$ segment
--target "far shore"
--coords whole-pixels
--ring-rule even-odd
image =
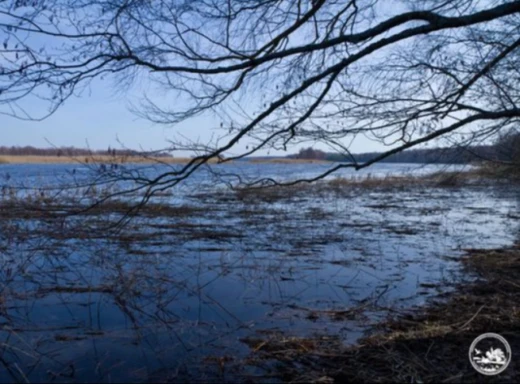
[[[185,164],[192,160],[187,157],[155,157],[133,156],[115,156],[104,155],[82,156],[46,156],[24,155],[0,155],[0,164],[63,164],[106,163],[110,164],[113,163],[119,164],[128,163],[151,164],[159,163],[172,164]],[[326,164],[331,162],[323,160],[286,158],[255,158],[247,159],[247,162],[258,164],[269,163],[294,164]],[[219,163],[218,159],[211,159],[208,163]],[[224,161],[223,164],[231,163],[234,161]]]
[[[18,156],[14,155],[2,155],[0,158],[0,164],[74,164],[97,163],[118,164],[129,163],[152,164],[158,163],[175,164],[183,164],[188,163],[192,159],[181,157],[155,157],[133,156],[112,156],[104,155],[82,156],[44,156],[22,155]],[[209,163],[214,163],[218,161],[212,159]]]
[[[274,157],[272,158],[254,158],[248,159],[248,162],[253,163],[272,163],[293,164],[327,164],[332,162],[325,160],[309,159],[289,158],[280,158]]]

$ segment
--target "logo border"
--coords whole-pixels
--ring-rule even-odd
[[[499,374],[505,371],[508,367],[512,359],[512,353],[511,348],[509,344],[505,338],[498,334],[491,332],[482,334],[475,339],[472,343],[469,349],[469,359],[471,364],[475,370],[479,373],[483,375],[490,376],[494,376]],[[490,372],[482,371],[480,367],[473,361],[472,357],[472,353],[478,342],[486,338],[492,338],[497,339],[503,343],[509,356],[509,358],[504,366],[503,366],[498,370],[494,372]]]

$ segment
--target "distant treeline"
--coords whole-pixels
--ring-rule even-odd
[[[381,162],[396,163],[433,163],[462,164],[487,160],[500,160],[497,152],[495,146],[477,146],[473,147],[467,148],[458,147],[429,149],[413,149],[394,154],[386,158],[381,160]],[[368,152],[370,153],[354,154],[353,156],[357,162],[365,162],[371,160],[382,154],[377,152]],[[349,161],[348,157],[340,154],[328,153],[324,158],[331,161]]]
[[[472,162],[491,161],[512,162],[517,164],[520,159],[520,134],[514,134],[503,138],[494,145],[483,145],[467,147],[454,147],[427,149],[413,149],[394,154],[381,160],[381,162],[396,163],[430,163],[463,164]],[[352,157],[337,153],[330,153],[310,148],[300,150],[298,154],[287,156],[291,158],[303,159],[326,160],[340,162],[345,162],[354,160],[358,162],[364,162],[369,161],[381,155],[379,152],[373,152],[357,154],[353,154]]]
[[[4,146],[0,146],[0,155],[13,156],[55,156],[59,157],[90,156],[140,156],[147,155],[157,157],[168,157],[172,155],[164,152],[143,152],[127,149],[117,149],[108,147],[106,150],[95,150],[71,147],[47,148],[37,148],[30,146],[14,146],[8,147]]]

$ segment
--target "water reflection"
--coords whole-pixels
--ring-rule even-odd
[[[486,188],[444,189],[415,188],[398,193],[383,191],[337,195],[304,196],[272,202],[241,200],[225,195],[187,197],[191,208],[159,210],[136,219],[123,232],[110,235],[93,230],[110,216],[80,216],[63,223],[46,218],[28,218],[14,213],[2,219],[0,288],[0,343],[0,381],[108,382],[170,380],[220,381],[259,373],[243,364],[250,348],[240,340],[260,333],[281,331],[293,335],[330,334],[350,344],[388,314],[388,310],[403,310],[422,303],[432,295],[447,290],[456,279],[461,278],[457,257],[463,248],[500,246],[515,241],[519,197]]]

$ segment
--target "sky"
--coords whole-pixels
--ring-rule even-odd
[[[116,91],[118,87],[112,80],[98,80],[93,81],[88,92],[84,92],[78,97],[69,98],[53,115],[42,121],[25,121],[0,114],[0,126],[2,130],[0,145],[7,146],[20,146],[49,147],[72,146],[82,148],[100,149],[125,147],[134,149],[155,150],[168,147],[168,139],[174,139],[178,133],[194,141],[207,142],[215,133],[214,129],[220,125],[220,121],[211,117],[204,117],[192,119],[172,127],[153,123],[137,116],[129,110],[130,103],[138,102],[144,91],[150,91],[135,86],[125,91]],[[355,152],[365,152],[383,150],[383,145],[364,138],[357,138],[351,149]],[[259,156],[272,155],[285,155],[298,152],[300,148],[309,146],[309,143],[288,148],[288,152],[262,150],[254,154]],[[31,100],[28,110],[34,112],[43,108],[47,105],[37,100]],[[241,140],[230,155],[235,155],[245,150],[250,143]],[[37,36],[29,38],[37,45],[47,45],[46,37]],[[181,104],[182,100],[171,99],[167,104],[173,106]],[[243,109],[249,109],[248,101],[243,99]],[[251,94],[246,99],[257,100],[257,95]],[[186,152],[178,152],[176,156],[192,155]],[[315,145],[317,149],[328,150],[326,146]],[[4,40],[0,34],[0,41]]]
[[[50,147],[71,146],[82,148],[100,149],[125,147],[134,149],[155,150],[168,147],[168,140],[180,134],[193,140],[208,141],[212,135],[214,127],[218,125],[208,117],[197,118],[172,126],[156,124],[135,115],[130,109],[130,103],[137,100],[136,90],[130,90],[128,94],[114,91],[114,85],[100,80],[91,86],[90,90],[77,97],[72,97],[52,115],[43,121],[25,121],[0,114],[0,125],[2,129],[1,146],[19,146]],[[353,147],[354,152],[365,152],[383,150],[383,146],[365,139],[358,140]],[[287,152],[259,151],[256,155],[287,155]],[[238,145],[234,152],[244,151],[247,143],[245,142]],[[291,148],[288,153],[296,153],[302,146]],[[189,152],[181,152],[177,155],[189,155]],[[178,101],[172,100],[172,106]],[[318,145],[316,148],[327,149]]]
[[[113,90],[112,85],[98,81],[88,93],[84,92],[80,97],[72,97],[52,115],[43,121],[24,121],[8,116],[0,116],[0,124],[3,128],[2,145],[11,146],[20,146],[29,145],[37,147],[62,146],[87,147],[94,149],[104,149],[109,146],[116,148],[122,145],[130,148],[157,149],[165,147],[167,138],[172,136],[174,128],[154,124],[146,120],[139,118],[129,110],[129,104],[133,97],[117,94]],[[207,135],[206,129],[202,126],[197,128],[198,132],[192,132],[192,136],[198,134],[202,136]],[[186,127],[176,127],[184,132]]]
[[[216,118],[208,117],[195,118],[174,126],[156,124],[138,117],[129,110],[130,103],[138,102],[144,91],[149,91],[138,86],[132,87],[125,91],[116,91],[118,87],[113,81],[103,81],[99,79],[93,82],[88,92],[84,92],[78,97],[72,97],[51,116],[42,121],[24,121],[0,114],[0,125],[3,129],[0,145],[7,146],[24,146],[28,145],[36,147],[71,146],[82,148],[100,149],[125,147],[135,149],[156,150],[168,147],[168,140],[180,134],[194,141],[207,142],[215,132],[214,129],[221,124]],[[350,147],[351,151],[355,153],[388,150],[382,144],[363,137],[357,137]],[[285,155],[296,152],[309,143],[289,148],[288,152],[260,150],[254,155]],[[229,155],[235,155],[245,150],[250,143],[242,140]],[[32,101],[29,110],[37,110],[43,107],[43,101]],[[182,104],[182,100],[166,100],[168,105],[174,106]],[[34,43],[46,44],[45,38],[38,37]],[[244,99],[242,107],[247,110],[251,105]],[[248,95],[247,99],[256,100],[259,95]],[[315,145],[317,149],[328,150],[326,146]],[[186,152],[178,152],[177,156],[192,155]]]

